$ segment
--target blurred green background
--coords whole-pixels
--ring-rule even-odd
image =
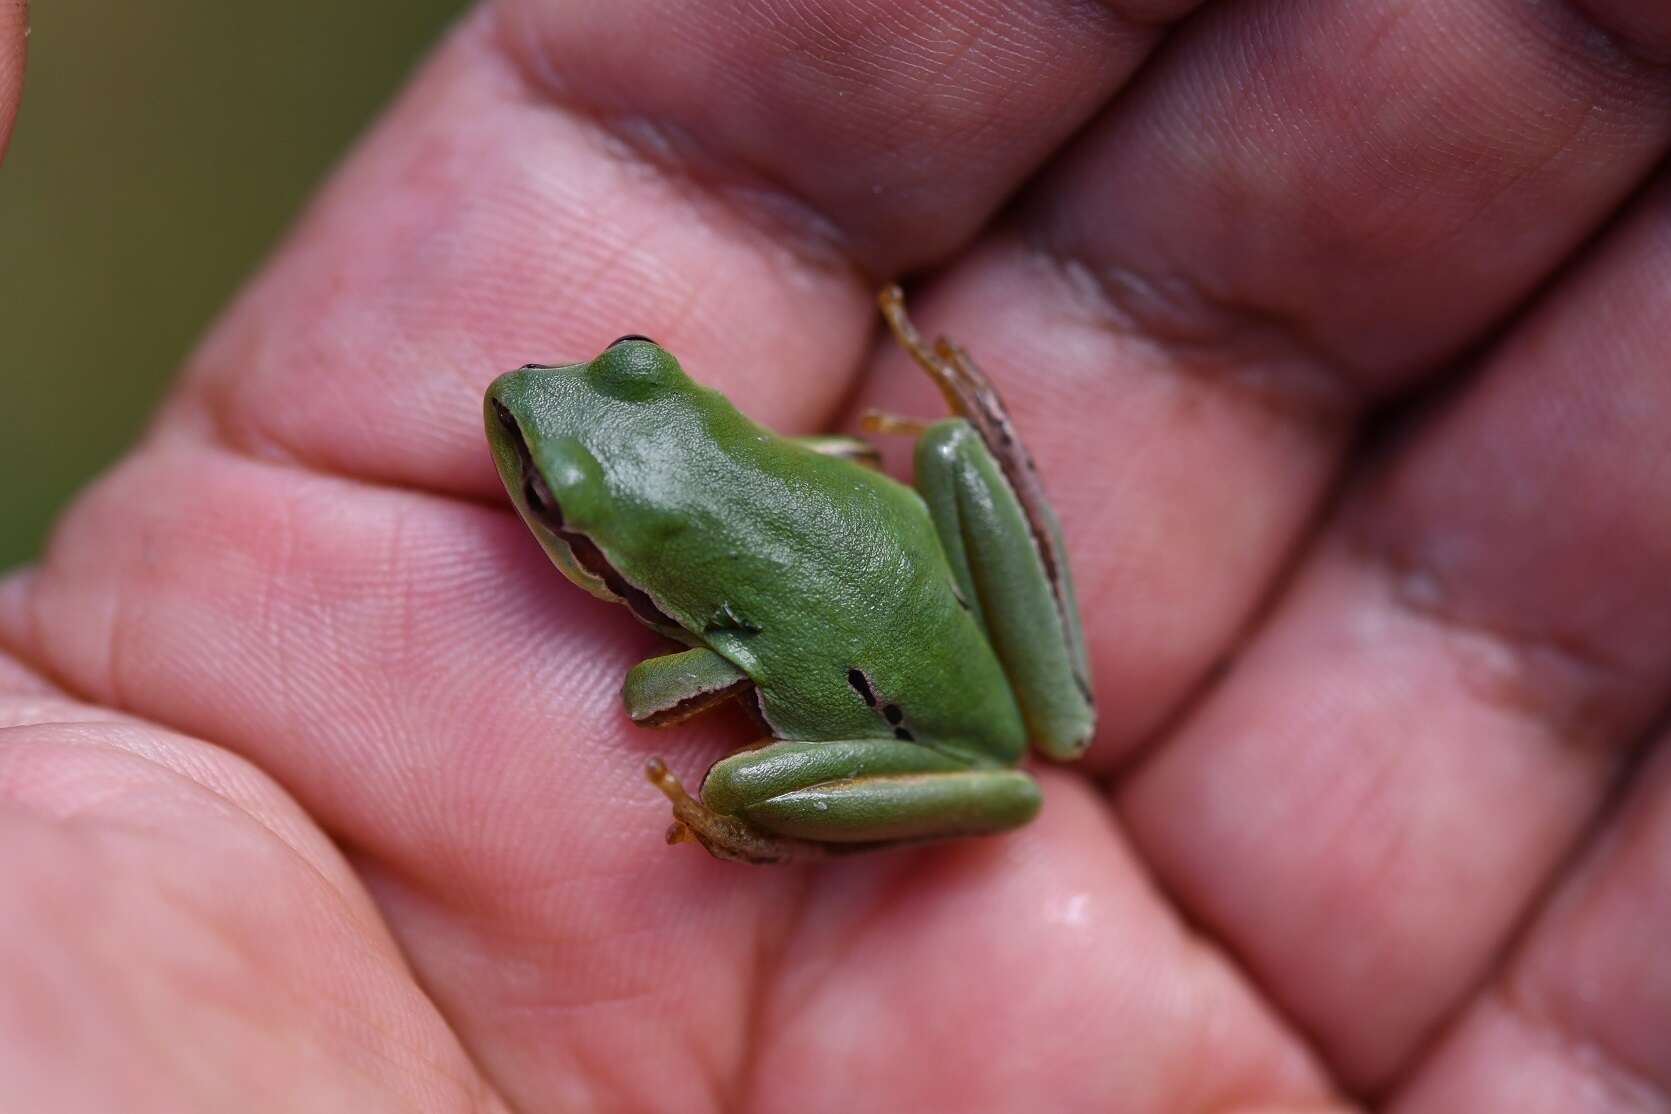
[[[314,186],[463,4],[456,0],[290,0],[282,4],[211,0],[35,0],[22,110],[0,176],[0,570],[32,557],[57,510],[131,441],[195,338],[277,238]]]

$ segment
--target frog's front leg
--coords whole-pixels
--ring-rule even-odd
[[[659,761],[651,763],[650,777],[673,802],[676,821],[670,840],[692,835],[718,857],[754,862],[774,862],[819,857],[893,843],[993,833],[1023,825],[1037,813],[1041,798],[1034,779],[1016,769],[977,767],[922,745],[888,740],[864,739],[814,742],[780,742],[732,754],[714,765],[704,779],[700,802],[689,796]]]
[[[644,660],[629,670],[623,685],[622,696],[630,718],[640,726],[661,727],[679,723],[747,692],[753,683],[747,674],[722,656],[705,647],[696,647],[688,650]]]
[[[836,434],[817,434],[792,437],[793,442],[824,455],[839,457],[876,471],[882,470],[882,461],[879,451],[871,442],[855,436]]]

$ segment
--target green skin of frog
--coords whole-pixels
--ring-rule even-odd
[[[693,797],[658,759],[648,763],[649,778],[674,804],[669,842],[695,838],[717,857],[752,862],[781,862],[910,842],[1005,831],[1030,821],[1042,801],[1035,780],[1016,767],[1029,743],[1054,760],[1077,758],[1093,736],[1094,713],[1080,622],[1057,522],[1001,401],[967,355],[944,338],[927,346],[906,317],[897,287],[881,292],[882,311],[899,340],[940,387],[955,415],[928,425],[872,415],[869,428],[917,433],[914,489],[879,472],[874,450],[856,437],[780,437],[749,420],[717,392],[691,381],[671,354],[645,337],[624,337],[587,363],[526,366],[497,378],[486,395],[486,430],[497,468],[518,511],[561,572],[595,596],[625,604],[637,619],[687,648],[640,662],[627,673],[622,694],[631,719],[644,726],[666,726],[736,698],[753,706],[769,736],[714,763]]]

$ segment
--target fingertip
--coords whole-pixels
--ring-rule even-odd
[[[28,0],[0,0],[0,158],[4,155],[18,108],[22,86],[28,29]]]
[[[30,604],[38,574],[34,567],[27,567],[0,574],[0,646],[14,651],[22,648],[28,643]]]

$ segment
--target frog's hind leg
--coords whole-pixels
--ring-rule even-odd
[[[1001,832],[1024,824],[1036,814],[1041,799],[1031,777],[1011,768],[978,768],[922,745],[883,739],[778,743],[730,754],[712,767],[703,782],[701,802],[693,799],[657,764],[650,777],[674,803],[677,838],[694,837],[718,857],[757,862],[774,862],[863,850],[886,844]]]
[[[962,599],[983,629],[1010,682],[1032,742],[1042,753],[1059,760],[1076,759],[1089,743],[1096,726],[1079,618],[1071,587],[1051,574],[1015,493],[968,420],[951,417],[933,425],[916,446],[916,479]]]
[[[740,818],[721,814],[688,793],[660,757],[650,759],[645,768],[647,777],[671,802],[674,818],[666,833],[667,843],[672,844],[694,840],[701,843],[715,858],[753,864],[772,864],[820,859],[827,856],[828,850],[816,843],[778,837],[759,830]]]
[[[1021,507],[1050,577],[1058,579],[1069,605],[1073,604],[1065,549],[1058,522],[1039,481],[1033,460],[1022,442],[1009,413],[991,382],[964,350],[944,335],[937,338],[931,348],[919,333],[906,313],[902,288],[892,284],[879,291],[878,302],[886,322],[898,342],[938,386],[953,414],[967,419],[1000,468]]]
[[[930,426],[919,440],[916,453],[916,483],[926,502],[966,602],[986,629],[1016,690],[1033,742],[1047,755],[1060,759],[1076,757],[1089,742],[1094,719],[1087,652],[1059,523],[1042,489],[1033,464],[998,393],[964,350],[942,336],[930,348],[906,316],[901,289],[890,285],[878,299],[895,337],[939,386],[956,417]]]

